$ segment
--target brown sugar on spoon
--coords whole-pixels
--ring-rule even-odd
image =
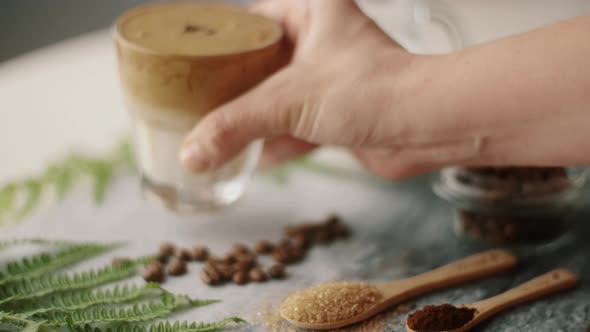
[[[281,311],[284,316],[296,321],[303,321],[313,323],[325,323],[334,322],[353,317],[365,311],[375,305],[381,299],[382,294],[376,287],[364,282],[340,281],[332,282],[323,283],[313,287],[296,292],[289,296],[281,306]]]
[[[413,330],[419,332],[428,332],[449,331],[457,329],[463,326],[467,323],[472,320],[476,312],[474,308],[456,307],[450,304],[442,304],[440,305],[429,305],[420,310],[415,312],[408,316],[407,325]]]

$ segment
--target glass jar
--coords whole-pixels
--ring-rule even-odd
[[[482,244],[514,246],[535,246],[553,244],[564,237],[570,229],[573,214],[580,206],[584,200],[584,189],[588,176],[587,170],[583,168],[543,167],[517,167],[499,168],[495,167],[473,168],[451,167],[442,170],[434,186],[434,191],[441,197],[449,202],[456,209],[454,222],[455,230],[459,235]]]

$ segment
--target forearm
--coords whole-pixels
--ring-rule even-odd
[[[451,55],[420,60],[407,71],[405,86],[406,90],[405,98],[413,99],[402,103],[410,108],[407,112],[420,115],[420,122],[412,121],[410,134],[401,138],[401,144],[407,144],[417,147],[436,147],[436,154],[441,163],[472,165],[577,165],[590,163],[590,17],[582,17],[535,31],[463,50]]]

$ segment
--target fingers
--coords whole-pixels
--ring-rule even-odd
[[[260,165],[264,167],[275,165],[308,153],[317,147],[317,145],[310,143],[288,136],[283,136],[279,137],[273,138],[265,142],[264,150]]]
[[[194,172],[202,172],[219,166],[229,160],[245,148],[247,144],[257,139],[274,137],[289,133],[293,116],[298,111],[296,90],[290,88],[293,74],[288,68],[273,76],[251,91],[211,112],[195,127],[185,140],[180,155],[181,162],[188,169]]]

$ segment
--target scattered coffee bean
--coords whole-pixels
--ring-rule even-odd
[[[192,249],[191,254],[192,259],[196,261],[205,261],[207,260],[209,256],[209,252],[207,248],[203,246],[199,246]]]
[[[259,254],[269,254],[273,252],[274,246],[270,241],[262,240],[263,241],[258,242],[255,248],[255,252]]]
[[[283,279],[285,276],[285,269],[284,265],[280,264],[275,264],[271,266],[268,271],[269,276],[274,279]]]
[[[259,268],[254,268],[250,270],[248,275],[250,279],[251,280],[257,282],[263,282],[268,280],[268,276],[264,271]]]
[[[164,267],[159,261],[153,261],[148,264],[147,264],[143,273],[143,279],[148,282],[154,282],[161,283],[165,280]]]
[[[315,241],[319,244],[324,245],[329,243],[334,239],[334,235],[328,230],[326,229],[322,229],[318,231],[315,237]]]
[[[188,270],[187,261],[193,261],[206,262],[200,273],[200,278],[208,285],[218,285],[226,281],[232,281],[236,284],[242,285],[251,281],[264,282],[270,278],[281,279],[286,276],[284,264],[295,263],[305,258],[308,248],[317,243],[329,243],[334,240],[348,235],[348,229],[337,216],[332,216],[319,223],[308,223],[286,227],[285,232],[286,237],[275,244],[266,240],[259,241],[253,249],[242,243],[237,243],[232,246],[231,251],[222,256],[212,257],[207,247],[203,246],[198,246],[188,250],[176,247],[173,243],[162,243],[158,254],[153,261],[146,265],[144,276],[147,281],[163,282],[167,273],[173,276],[185,274]],[[266,269],[259,265],[256,255],[266,255],[270,254],[277,263]],[[114,264],[125,264],[126,260],[121,259],[112,262]],[[176,259],[166,267],[165,266],[173,255]]]
[[[155,260],[152,260],[145,265],[146,269],[148,268],[151,269],[164,269],[164,265],[159,261]]]
[[[250,248],[246,245],[244,244],[238,243],[234,245],[232,249],[232,253],[235,255],[244,254],[250,254],[251,252]]]
[[[187,270],[187,266],[185,261],[178,259],[171,264],[167,267],[167,273],[173,276],[178,276],[186,274]]]
[[[303,249],[307,249],[310,247],[311,243],[310,239],[306,235],[302,234],[297,234],[291,238],[291,244],[295,247]]]
[[[222,259],[223,262],[227,264],[232,264],[236,262],[237,260],[234,253],[227,253]]]
[[[290,263],[292,258],[288,249],[289,248],[282,247],[278,247],[273,250],[272,255],[273,258],[276,262],[286,264]]]
[[[115,266],[123,266],[131,263],[131,259],[124,257],[117,257],[112,260],[112,265]]]
[[[215,268],[224,280],[231,280],[235,270],[231,265],[227,264],[219,264],[215,265]]]
[[[176,251],[176,246],[171,243],[167,242],[160,244],[160,248],[159,253],[165,256],[173,256]]]
[[[247,284],[250,280],[249,279],[249,274],[247,270],[243,270],[239,271],[236,271],[233,275],[232,280],[235,284],[239,285],[243,285]]]
[[[234,264],[235,268],[241,270],[248,270],[253,267],[257,265],[256,258],[255,256],[251,255],[241,255],[236,257],[237,261]]]
[[[185,249],[178,249],[176,252],[176,258],[178,259],[186,262],[191,260],[192,259],[192,255],[190,251]]]
[[[333,227],[333,232],[337,237],[344,238],[348,238],[350,235],[350,230],[346,225],[342,224],[338,224],[334,226]]]
[[[222,279],[221,275],[213,265],[209,263],[208,262],[202,270],[200,275],[202,280],[207,284],[211,285],[215,285],[219,284]]]
[[[289,253],[290,259],[290,263],[293,263],[301,261],[306,255],[306,251],[304,248],[296,247],[291,247],[287,249]]]
[[[158,253],[155,258],[155,259],[164,264],[166,264],[169,260],[170,256],[162,253]]]

